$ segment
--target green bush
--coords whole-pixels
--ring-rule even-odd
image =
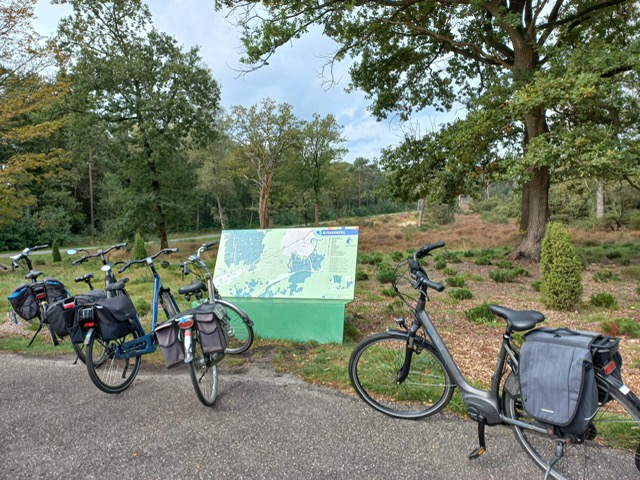
[[[569,234],[558,222],[548,222],[542,243],[540,266],[541,291],[543,303],[549,307],[563,310],[567,310],[579,305],[582,295],[582,283],[581,262],[574,245]]]
[[[356,270],[356,281],[365,281],[369,279],[369,275],[365,272],[360,270]]]
[[[449,205],[445,204],[441,204],[439,205],[431,205],[428,207],[428,211],[427,215],[430,220],[438,225],[447,225],[453,223],[455,219],[455,208]]]
[[[492,265],[492,255],[488,254],[486,254],[476,258],[476,259],[474,263],[481,266]]]
[[[437,270],[442,270],[446,268],[447,266],[447,262],[443,259],[439,259],[434,262],[434,268]]]
[[[59,244],[57,240],[55,240],[52,245],[52,260],[54,263],[58,263],[62,261],[61,253],[60,252],[59,248]]]
[[[382,295],[388,297],[394,297],[396,294],[395,290],[392,288],[383,288],[381,291]]]
[[[137,260],[145,259],[148,255],[145,245],[144,239],[140,233],[136,233],[136,234],[132,251],[132,259]]]
[[[489,271],[489,275],[491,279],[498,283],[508,283],[512,282],[518,275],[517,271],[513,269],[508,270],[502,269],[498,269],[490,272]]]
[[[640,211],[634,211],[636,212],[631,212],[629,216],[629,224],[631,229],[636,230],[640,230]]]
[[[537,292],[540,292],[541,290],[541,286],[542,282],[540,280],[536,280],[531,283],[532,288]]]
[[[473,298],[473,294],[472,293],[469,289],[465,288],[456,288],[448,291],[449,296],[457,300],[469,299]]]
[[[456,270],[452,268],[448,267],[444,269],[443,270],[443,274],[447,275],[448,276],[455,276],[458,274],[457,270]]]
[[[593,273],[593,280],[598,283],[606,283],[613,280],[620,280],[620,277],[613,272],[608,270],[604,270]]]
[[[387,265],[381,265],[381,266],[376,276],[377,280],[381,283],[391,283],[394,279],[394,270],[391,266]]]
[[[445,282],[448,286],[455,287],[459,287],[461,288],[466,286],[466,284],[464,278],[459,276],[452,276],[454,277],[450,277],[446,278]]]
[[[375,265],[381,264],[383,261],[383,256],[381,253],[377,252],[372,252],[374,253],[366,254],[362,254],[359,259],[360,263],[364,264]]]
[[[612,309],[617,309],[617,300],[611,294],[605,293],[600,293],[591,296],[590,302],[593,306],[598,307]]]
[[[399,262],[405,258],[405,254],[399,251],[396,251],[391,254],[391,259],[396,262]]]
[[[501,260],[495,263],[495,265],[500,269],[505,269],[510,270],[508,269],[513,269],[513,265],[512,262],[505,260]]]
[[[151,312],[151,305],[146,299],[139,297],[134,297],[132,300],[137,312],[139,316],[145,316]]]
[[[475,323],[491,323],[495,321],[495,318],[489,307],[489,304],[483,302],[483,304],[465,311],[464,314],[467,320],[471,321]]]

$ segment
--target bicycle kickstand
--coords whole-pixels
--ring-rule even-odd
[[[478,423],[478,427],[479,447],[469,454],[468,459],[477,459],[486,452],[486,448],[485,431],[486,421],[484,417],[480,416],[477,421]]]
[[[564,456],[565,448],[565,439],[556,439],[556,452],[553,460],[549,463],[548,467],[545,472],[544,480],[548,479],[552,469],[555,464]]]

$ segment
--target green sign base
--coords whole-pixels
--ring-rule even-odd
[[[290,300],[284,299],[237,297],[232,298],[224,297],[245,311],[254,323],[254,331],[257,336],[268,339],[280,339],[304,342],[312,340],[322,343],[343,343],[345,305],[351,301],[338,300],[294,299]]]

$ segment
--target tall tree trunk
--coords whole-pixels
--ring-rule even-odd
[[[418,228],[422,227],[424,215],[424,211],[426,202],[424,198],[420,198],[418,201],[418,220],[417,224]]]
[[[319,203],[317,202],[315,202],[314,207],[314,214],[315,226],[318,226],[319,224]]]
[[[544,236],[546,224],[549,217],[549,206],[548,202],[550,182],[549,168],[545,166],[531,168],[529,178],[523,189],[521,232],[523,236],[519,245],[512,254],[512,258],[523,258],[539,262],[541,250],[541,243]],[[525,148],[528,141],[548,131],[544,111],[541,107],[538,111],[525,115]]]
[[[214,193],[214,196],[216,200],[218,212],[218,216],[220,220],[221,227],[222,231],[226,229],[226,217],[223,206],[222,205],[220,195]]]
[[[596,194],[596,217],[600,219],[604,217],[605,213],[605,184],[603,180],[599,180],[598,182]]]

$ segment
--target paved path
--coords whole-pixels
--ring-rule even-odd
[[[139,376],[130,388],[120,395],[107,395],[97,390],[90,381],[83,365],[72,365],[73,357],[44,358],[0,353],[0,479],[114,479],[118,478],[153,479],[183,478],[226,479],[477,479],[543,478],[517,445],[510,430],[504,426],[488,430],[489,451],[480,460],[470,461],[466,456],[475,446],[477,436],[475,424],[449,415],[440,415],[427,421],[412,422],[392,419],[376,412],[354,397],[325,388],[309,385],[291,376],[282,376],[262,367],[252,367],[241,374],[221,373],[219,397],[213,409],[205,407],[196,400],[186,368],[169,371],[143,364]]]

